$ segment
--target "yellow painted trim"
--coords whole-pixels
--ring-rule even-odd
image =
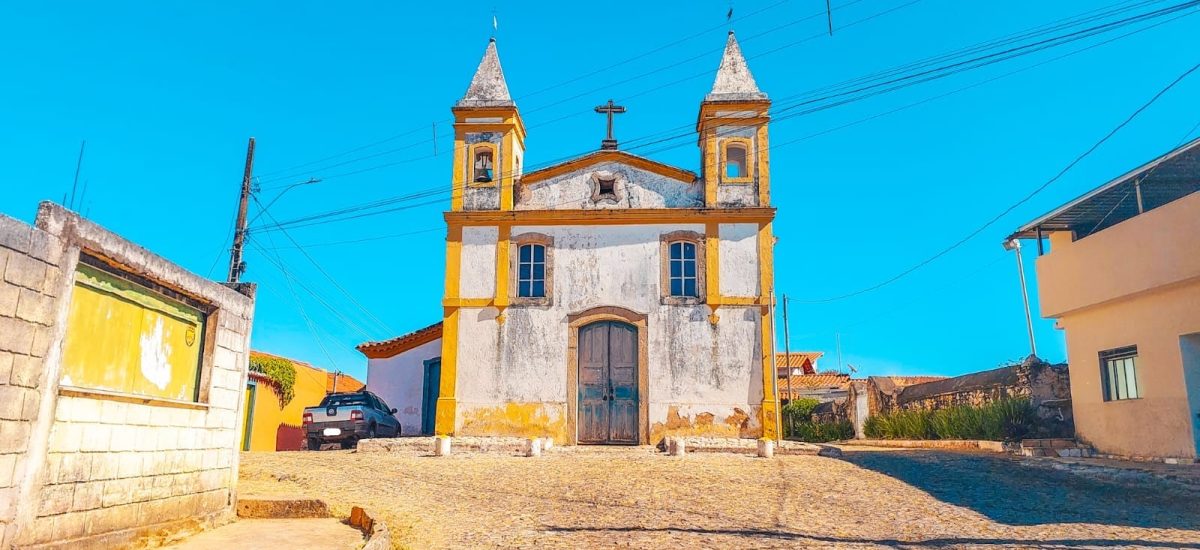
[[[462,211],[464,206],[464,198],[466,183],[466,175],[464,171],[465,161],[467,157],[467,147],[461,137],[456,137],[453,158],[451,189],[451,211]]]
[[[498,238],[495,249],[496,262],[495,267],[495,291],[493,303],[501,311],[510,304],[509,294],[510,248],[511,225],[503,224],[498,227]]]
[[[753,184],[757,165],[755,161],[757,151],[753,139],[744,137],[728,137],[720,139],[720,160],[718,174],[719,182],[726,185]],[[726,170],[728,163],[728,150],[731,145],[740,145],[746,150],[745,163],[746,175],[742,177],[726,177]]]
[[[502,139],[504,154],[499,163],[503,170],[500,174],[499,182],[500,184],[500,195],[499,200],[500,206],[500,210],[509,211],[513,209],[513,205],[514,195],[513,190],[516,177],[514,170],[514,159],[516,152],[515,142],[516,138],[510,133],[505,135]]]
[[[706,294],[705,301],[709,306],[710,312],[714,313],[721,303],[720,282],[719,251],[720,236],[718,223],[709,221],[705,226],[705,238]]]
[[[700,132],[703,137],[703,145],[705,192],[705,205],[710,208],[716,207],[717,202],[717,187],[719,179],[719,164],[717,156],[717,151],[718,143],[715,129],[702,128]]]
[[[458,345],[458,334],[459,308],[446,308],[443,324],[443,333],[439,395],[436,406],[435,417],[435,435],[454,435],[456,423],[456,385],[457,377],[456,364]]]
[[[515,225],[608,225],[631,224],[693,224],[702,222],[725,223],[769,223],[774,219],[775,208],[747,207],[743,208],[701,208],[550,210],[444,212],[444,219],[450,226],[466,226],[508,224]]]
[[[721,305],[753,306],[764,305],[770,301],[766,298],[738,296],[726,296],[722,295],[718,298]]]
[[[450,224],[447,228],[446,247],[446,264],[444,286],[444,300],[458,299],[459,294],[459,285],[461,268],[462,226]]]
[[[757,161],[758,187],[759,198],[758,205],[764,207],[770,205],[770,155],[768,129],[768,124],[764,123],[758,127],[757,146],[755,150]]]
[[[587,166],[604,162],[617,162],[631,166],[690,184],[697,180],[697,175],[689,171],[685,170],[621,151],[604,150],[585,155],[556,165],[530,172],[522,178],[522,184],[529,184],[555,177]]]
[[[773,320],[770,313],[772,308],[763,306],[762,313],[761,330],[763,391],[764,395],[761,411],[761,421],[763,428],[763,437],[775,440],[779,439],[778,420],[778,403],[774,385],[775,369],[771,324]],[[760,225],[758,236],[760,282],[760,294],[769,300],[773,290],[773,255],[774,239],[771,222]]]
[[[475,308],[490,307],[494,305],[493,298],[464,298],[462,299],[444,299],[442,305],[447,308],[458,307],[468,307]]]

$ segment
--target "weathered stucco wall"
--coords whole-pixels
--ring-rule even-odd
[[[421,433],[423,414],[433,415],[435,410],[423,411],[424,371],[425,361],[441,356],[442,339],[439,338],[388,358],[368,358],[367,387],[386,402],[390,406],[397,409],[396,417],[401,423],[403,435],[417,435]]]
[[[51,203],[41,204],[35,229],[0,215],[0,270],[5,274],[0,289],[0,390],[7,398],[0,401],[0,547],[37,548],[67,545],[123,546],[143,536],[232,519],[242,405],[247,373],[247,348],[253,314],[253,286],[243,284],[237,291],[201,278]],[[74,274],[81,250],[132,276],[186,296],[208,306],[198,401],[175,401],[61,385],[63,341],[70,329],[66,322],[72,297]],[[14,395],[22,405],[15,409],[8,398]]]
[[[293,389],[293,400],[281,407],[279,396],[271,385],[266,383],[258,383],[254,395],[253,415],[249,425],[243,427],[240,441],[244,442],[248,430],[250,438],[250,451],[279,451],[279,437],[281,429],[294,431],[285,439],[295,447],[286,450],[301,450],[304,443],[304,436],[298,432],[303,430],[302,423],[303,408],[317,406],[326,394],[326,384],[327,372],[314,367],[293,363],[296,373]]]
[[[760,281],[758,277],[758,228],[756,224],[719,224],[720,237],[719,258],[721,275],[719,284],[721,294],[728,296],[743,297],[753,297],[759,295]]]
[[[587,167],[531,184],[521,184],[518,188],[516,210],[567,209],[661,208],[699,207],[703,205],[703,186],[698,183],[687,183],[616,162],[600,162]],[[593,179],[594,174],[616,177],[616,200],[593,201],[594,184]]]
[[[496,245],[498,238],[498,229],[493,226],[488,227],[469,227],[463,228],[463,236],[461,257],[463,268],[461,273],[460,296],[470,298],[493,297],[495,290],[496,276],[495,265]]]
[[[704,225],[563,226],[512,227],[513,238],[525,232],[539,232],[554,238],[553,285],[549,306],[509,306],[498,324],[496,308],[462,308],[459,318],[457,384],[458,413],[456,431],[465,435],[549,435],[564,443],[575,440],[568,427],[569,333],[567,316],[601,306],[615,306],[646,315],[648,387],[649,423],[640,429],[650,434],[652,443],[669,432],[754,437],[761,431],[756,414],[762,400],[761,351],[761,313],[759,307],[725,306],[718,310],[720,322],[711,324],[707,305],[664,305],[660,292],[660,235],[680,230],[704,233]],[[754,278],[753,288],[757,288],[757,269],[747,270],[744,263],[722,267],[721,279],[732,278],[732,288],[747,288],[740,278]],[[729,250],[740,251],[746,240],[740,228],[735,228]],[[476,269],[463,256],[463,273]]]

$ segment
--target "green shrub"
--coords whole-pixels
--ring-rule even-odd
[[[851,439],[854,435],[853,425],[848,421],[821,422],[813,420],[813,411],[821,402],[811,398],[794,399],[783,406],[782,413],[784,424],[784,438],[808,442],[824,442]]]
[[[254,355],[250,357],[249,366],[250,370],[264,375],[272,386],[277,390],[281,407],[286,406],[294,397],[294,386],[296,374],[296,369],[291,361],[279,357]]]
[[[896,412],[869,417],[864,424],[864,433],[868,438],[889,439],[966,439],[1008,441],[1022,439],[1036,428],[1037,418],[1028,398],[1010,398],[996,401],[980,406],[956,406],[934,411],[917,410]]]

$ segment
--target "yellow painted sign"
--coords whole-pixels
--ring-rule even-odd
[[[64,346],[62,385],[190,401],[197,401],[199,371],[202,343],[197,336],[204,334],[205,316],[202,312],[135,283],[81,263],[76,271]]]

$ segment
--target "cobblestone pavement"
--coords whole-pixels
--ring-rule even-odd
[[[598,449],[594,452],[553,453],[537,458],[476,454],[437,458],[402,453],[304,452],[243,454],[239,489],[241,493],[307,495],[325,499],[337,515],[348,515],[351,504],[369,506],[389,525],[400,548],[498,547],[579,548],[620,547],[711,548],[963,548],[1032,547],[1075,548],[1200,548],[1200,496],[1174,492],[1169,484],[1124,485],[997,455],[926,451],[848,451],[844,459],[785,455],[770,460],[732,454],[694,454],[677,459],[636,449]]]

